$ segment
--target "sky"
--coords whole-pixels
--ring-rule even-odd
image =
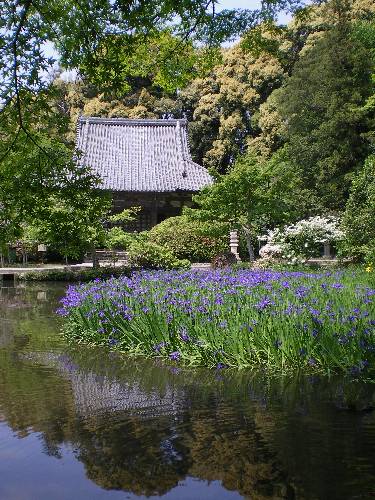
[[[218,4],[218,10],[225,9],[231,9],[238,8],[247,9],[251,9],[251,10],[260,8],[261,2],[256,0],[220,0]],[[290,21],[292,16],[289,14],[284,14],[284,13],[279,16],[279,21],[281,24],[285,24]]]
[[[261,3],[260,1],[248,0],[222,0],[219,2],[220,8],[224,9],[243,8],[252,9],[259,8],[259,7]]]

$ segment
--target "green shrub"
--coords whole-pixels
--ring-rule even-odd
[[[107,231],[105,240],[104,244],[106,248],[113,250],[122,250],[127,251],[132,244],[137,241],[146,241],[148,238],[148,232],[144,231],[139,233],[133,232],[131,233],[123,230],[121,227],[115,226]]]
[[[29,272],[19,275],[19,280],[30,281],[68,281],[83,282],[90,281],[97,278],[104,279],[108,278],[112,276],[118,277],[125,274],[130,276],[131,270],[129,267],[102,267],[98,268],[64,269],[54,269],[43,271],[39,271]]]
[[[149,238],[151,242],[165,247],[171,251],[177,257],[181,259],[187,259],[193,262],[206,262],[211,261],[214,256],[228,249],[228,240],[229,226],[225,223],[212,223],[190,220],[185,214],[167,219],[152,228],[149,232]]]
[[[126,232],[121,228],[116,226],[108,230],[106,237],[105,246],[110,249],[115,250],[127,250],[131,244],[134,240],[134,235],[130,233]]]
[[[179,259],[167,248],[150,241],[134,241],[128,249],[128,259],[130,266],[134,266],[146,269],[190,269],[190,261]]]

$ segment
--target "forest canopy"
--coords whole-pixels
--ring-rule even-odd
[[[219,10],[216,2],[199,0],[142,2],[54,0],[46,6],[35,0],[7,2],[1,16],[1,81],[0,166],[1,242],[17,236],[28,219],[49,220],[56,211],[56,195],[69,205],[72,199],[81,205],[74,213],[91,213],[86,222],[94,228],[101,219],[100,206],[107,210],[108,204],[96,190],[99,180],[88,170],[78,169],[72,158],[77,120],[80,115],[135,118],[188,118],[190,146],[194,160],[208,168],[216,179],[215,187],[202,193],[196,200],[201,209],[201,219],[229,219],[228,208],[233,202],[243,228],[252,228],[249,238],[255,241],[260,232],[281,223],[292,223],[299,219],[317,215],[345,213],[349,197],[352,208],[365,159],[374,154],[375,8],[371,0],[335,0],[303,6],[293,0],[264,3],[261,10]],[[50,72],[54,62],[45,55],[45,42],[52,42],[58,52],[61,69]],[[294,13],[287,26],[277,24],[277,13],[283,9]],[[78,75],[73,79],[61,78],[61,71],[75,67]],[[83,189],[91,194],[84,198],[77,195]]]

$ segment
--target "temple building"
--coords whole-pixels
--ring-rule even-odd
[[[81,152],[80,161],[89,167],[102,178],[101,189],[111,192],[113,200],[113,211],[116,213],[133,206],[142,206],[138,219],[130,229],[143,230],[150,228],[168,217],[178,215],[184,205],[192,206],[191,196],[205,186],[212,184],[213,179],[205,168],[192,161],[187,141],[187,121],[182,119],[136,119],[85,117],[79,117],[77,129],[77,149]]]

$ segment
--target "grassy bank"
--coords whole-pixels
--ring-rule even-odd
[[[132,354],[163,357],[175,363],[221,368],[228,367],[262,367],[274,371],[304,370],[330,372],[345,372],[355,376],[375,378],[375,291],[366,273],[359,271],[325,272],[316,273],[261,271],[225,271],[197,272],[192,271],[146,272],[135,273],[130,277],[122,277],[69,288],[59,313],[65,317],[65,334],[71,341],[94,343]]]
[[[18,276],[18,279],[22,281],[52,281],[75,282],[87,282],[96,279],[107,279],[111,277],[118,277],[124,275],[130,275],[132,271],[130,267],[117,267],[105,266],[107,267],[91,268],[52,269],[48,269],[41,271],[32,271],[23,273]]]

